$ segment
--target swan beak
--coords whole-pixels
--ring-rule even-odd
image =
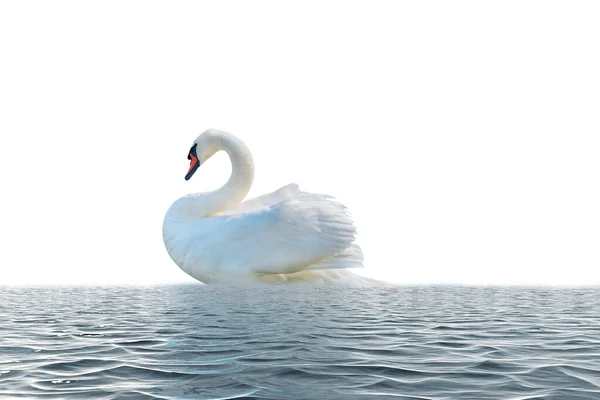
[[[196,150],[197,144],[194,144],[191,148],[187,157],[190,161],[190,166],[185,178],[186,181],[190,179],[193,175],[200,165],[200,163],[198,160]]]

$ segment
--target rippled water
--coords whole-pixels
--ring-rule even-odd
[[[244,288],[191,285],[152,287],[112,287],[0,288],[0,398],[131,399],[461,399],[600,399],[600,288],[575,289],[462,287],[403,287],[271,286]]]

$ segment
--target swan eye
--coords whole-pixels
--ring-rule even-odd
[[[192,147],[190,149],[188,153],[187,158],[189,160],[191,160],[191,154],[196,155],[196,151],[197,143],[194,143]]]
[[[200,163],[197,157],[196,148],[197,148],[197,144],[195,143],[191,148],[188,154],[188,160],[190,160],[190,165],[187,173],[185,177],[185,180],[189,180],[193,175],[197,169],[199,167]]]

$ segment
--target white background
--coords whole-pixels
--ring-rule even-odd
[[[230,169],[226,155],[218,154],[185,183],[188,147],[199,133],[212,126],[239,135],[253,151],[257,168],[252,197],[296,181],[304,190],[333,194],[352,210],[366,258],[364,275],[401,283],[532,284],[600,284],[600,11],[598,2],[540,1],[291,2],[13,1],[0,4],[0,125],[1,217],[0,284],[192,282],[167,256],[160,231],[164,214],[171,203],[185,193],[213,189],[226,182]]]

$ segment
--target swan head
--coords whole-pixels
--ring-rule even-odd
[[[220,148],[220,142],[221,132],[214,129],[209,129],[197,137],[194,141],[190,149],[187,157],[190,161],[190,165],[187,173],[184,180],[189,180],[193,175],[201,164],[205,162],[217,152]]]

